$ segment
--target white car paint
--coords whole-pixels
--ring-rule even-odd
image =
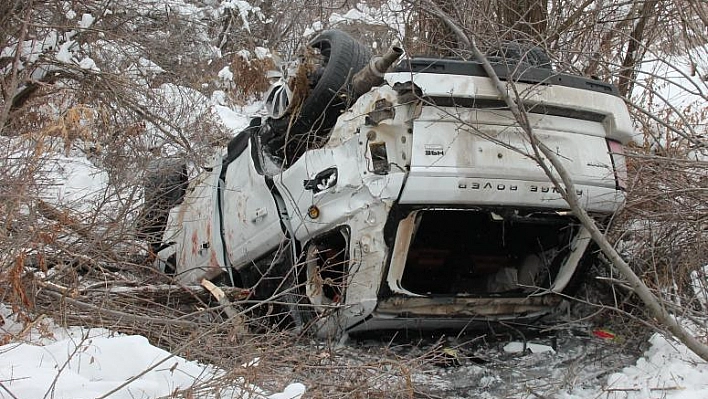
[[[378,328],[467,326],[471,321],[507,320],[541,315],[553,308],[581,262],[590,241],[587,231],[576,226],[568,216],[568,207],[538,165],[526,137],[505,109],[446,106],[437,106],[402,95],[395,87],[414,83],[425,95],[459,99],[500,100],[488,78],[469,76],[400,72],[385,74],[386,83],[365,93],[340,117],[323,146],[309,149],[287,168],[281,168],[255,136],[238,158],[229,164],[220,181],[223,151],[218,153],[210,169],[192,182],[183,203],[171,212],[164,241],[177,243],[162,250],[158,255],[163,264],[176,254],[178,277],[186,282],[214,277],[215,272],[245,273],[260,262],[275,262],[273,255],[289,237],[292,269],[306,274],[305,288],[299,289],[319,317],[313,320],[319,334],[332,335]],[[587,120],[566,116],[532,113],[528,117],[539,138],[557,153],[573,177],[584,208],[602,219],[621,207],[625,197],[614,176],[625,164],[620,154],[609,154],[607,138],[627,144],[633,133],[626,106],[618,96],[567,86],[517,84],[526,107],[537,105],[588,112],[602,120]],[[499,244],[488,254],[482,244],[469,243],[478,253],[457,263],[481,266],[458,292],[435,280],[446,277],[446,262],[455,262],[451,250],[437,241],[429,248],[414,241],[422,223],[437,232],[436,217],[475,221],[479,213],[490,217],[482,224],[466,231],[484,241],[483,227],[496,235],[499,222],[520,229],[510,240],[522,241],[507,259],[501,252],[506,244]],[[572,224],[564,241],[534,252],[532,242],[524,242],[525,226],[544,219],[562,226],[538,237],[551,242],[565,231],[559,218]],[[327,262],[317,259],[329,242],[343,243],[341,278],[322,270]],[[541,268],[551,270],[554,261],[559,271],[545,287],[527,287],[541,282]],[[431,268],[430,287],[406,277],[407,270],[423,279]],[[485,285],[479,295],[472,290]],[[535,273],[529,280],[523,273]]]

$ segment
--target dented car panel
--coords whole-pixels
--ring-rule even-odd
[[[223,232],[224,242],[229,264],[238,269],[247,264],[254,261],[280,244],[287,237],[281,225],[280,213],[271,189],[266,183],[264,177],[258,172],[251,156],[240,156],[228,164],[223,177],[222,188],[219,194],[222,215],[228,215],[221,227]],[[253,146],[250,142],[243,153],[250,154]]]
[[[570,87],[559,85],[547,84],[543,81],[535,84],[516,82],[515,89],[521,97],[523,105],[528,109],[530,115],[549,114],[549,110],[565,110],[574,115],[585,113],[585,117],[601,120],[605,128],[605,136],[624,143],[630,141],[634,135],[631,119],[628,112],[623,112],[627,108],[622,98],[606,90],[595,91],[591,89],[595,86],[610,86],[604,82],[582,79],[583,87]],[[470,103],[464,100],[474,100],[474,103],[482,103],[486,100],[498,101],[499,97],[496,87],[488,77],[447,74],[396,72],[386,74],[385,80],[391,86],[412,84],[421,89],[423,96],[434,99],[453,99],[458,105],[466,106]],[[572,75],[553,74],[557,77],[572,77]],[[505,118],[507,124],[511,123],[511,119]]]
[[[380,301],[379,305],[374,314],[363,322],[350,328],[349,332],[353,333],[374,330],[401,329],[426,329],[431,330],[443,328],[458,329],[474,329],[483,328],[494,322],[529,322],[546,315],[550,309],[557,307],[563,300],[558,296],[544,296],[542,297],[510,298],[390,298]]]
[[[181,205],[171,210],[167,228],[164,234],[163,241],[167,247],[159,253],[158,265],[165,270],[165,264],[169,263],[177,267],[173,270],[179,278],[185,281],[198,281],[204,278],[210,279],[222,274],[226,268],[221,231],[221,212],[219,208],[218,188],[221,183],[219,179],[221,153],[217,154],[211,161],[210,173],[203,173],[196,177],[190,184],[184,199]]]
[[[275,269],[283,274],[280,286],[288,285],[303,298],[290,301],[296,325],[313,327],[321,336],[385,328],[463,328],[477,322],[531,319],[553,311],[578,277],[592,261],[589,231],[582,228],[533,157],[535,152],[486,77],[429,72],[401,71],[400,67],[350,105],[326,134],[325,139],[288,159],[266,144],[273,133],[267,122],[257,126],[240,153],[219,153],[211,168],[192,182],[183,203],[171,211],[163,242],[170,244],[157,255],[163,263],[175,258],[178,277],[184,281],[213,276],[217,272],[233,273],[231,280],[259,284]],[[626,107],[610,86],[573,76],[571,85],[520,82],[517,86],[539,139],[556,152],[574,180],[582,205],[600,223],[622,205],[625,197],[621,181],[623,161],[615,143],[627,143],[633,132]],[[254,272],[263,279],[246,278]]]

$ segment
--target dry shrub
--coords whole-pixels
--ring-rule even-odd
[[[21,280],[23,275],[25,265],[26,253],[20,253],[15,259],[15,264],[10,269],[6,277],[10,286],[8,294],[10,303],[23,306],[27,308],[31,307],[31,303],[28,296],[25,288]]]
[[[629,176],[628,198],[626,206],[618,216],[613,232],[624,242],[629,244],[627,251],[635,270],[649,286],[660,292],[678,295],[672,299],[684,303],[691,303],[695,297],[691,287],[691,272],[699,270],[708,263],[708,162],[692,161],[685,157],[671,158],[648,155],[644,152],[636,152],[630,155],[628,164]]]
[[[40,132],[40,136],[44,136],[57,137],[62,139],[64,146],[64,154],[69,157],[73,145],[76,140],[89,141],[95,141],[89,126],[93,119],[95,114],[91,108],[87,106],[79,104],[68,109],[64,114],[57,118],[48,126]]]
[[[62,116],[57,113],[57,109],[68,109],[72,96],[70,90],[58,89],[48,85],[41,86],[33,92],[33,95],[26,100],[21,107],[11,110],[3,135],[16,136],[36,134],[49,128],[57,123],[57,119]]]
[[[289,86],[293,93],[290,105],[290,110],[292,115],[298,115],[305,101],[311,92],[310,77],[315,73],[315,69],[319,62],[318,57],[320,57],[312,48],[308,47],[302,49],[301,60],[294,75],[289,83]]]
[[[270,70],[276,69],[276,66],[271,58],[257,59],[246,59],[237,54],[233,59],[230,66],[233,73],[233,82],[235,89],[233,95],[236,100],[240,102],[244,102],[255,97],[258,98],[268,89],[270,83],[266,77],[266,72]]]
[[[42,240],[48,239],[38,220],[38,216],[31,205],[47,182],[41,178],[40,173],[45,162],[46,153],[38,143],[21,137],[6,137],[0,136],[2,152],[0,159],[0,301],[11,305],[16,310],[21,313],[32,305],[31,296],[27,292],[23,278],[27,266],[31,257],[42,244]]]

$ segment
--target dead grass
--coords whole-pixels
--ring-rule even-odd
[[[276,67],[271,58],[259,59],[257,58],[248,60],[236,54],[231,62],[231,69],[234,75],[233,82],[235,88],[234,94],[236,99],[243,102],[253,98],[259,98],[269,87],[270,83],[266,77],[266,71],[275,69]]]

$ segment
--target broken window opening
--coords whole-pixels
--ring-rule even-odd
[[[574,219],[550,214],[523,216],[513,212],[502,214],[487,211],[457,210],[427,210],[420,211],[407,256],[400,286],[409,292],[421,295],[452,295],[473,296],[528,295],[542,288],[548,288],[567,256],[572,238],[579,231]]]
[[[344,228],[326,235],[310,244],[308,248],[306,261],[307,273],[306,292],[310,302],[316,305],[330,305],[343,303],[346,290],[347,276],[349,265],[349,234]]]

